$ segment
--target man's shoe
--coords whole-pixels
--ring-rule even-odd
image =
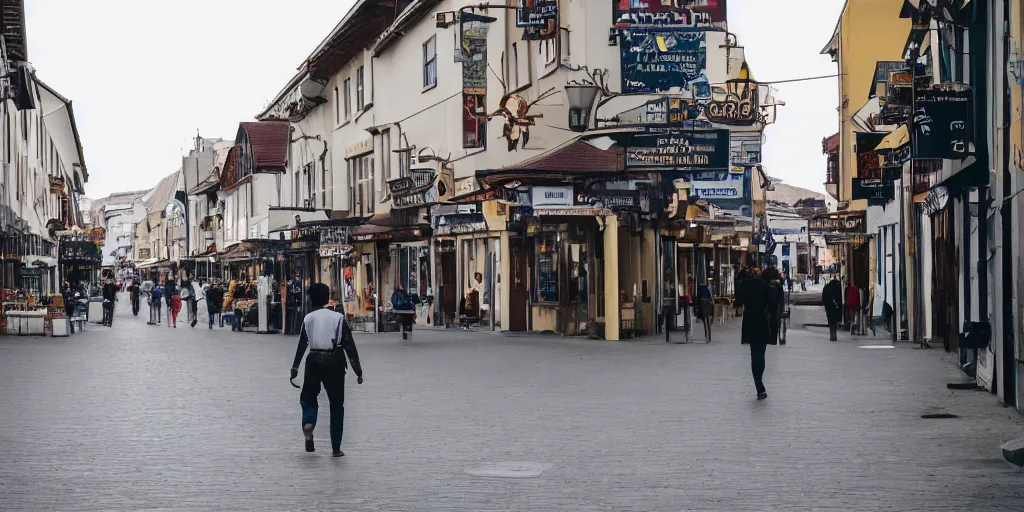
[[[313,432],[315,425],[310,423],[306,423],[308,424],[304,424],[302,428],[305,440],[305,448],[306,452],[315,452]]]
[[[766,399],[768,395],[767,394],[766,392],[762,392],[757,395],[757,400],[762,400]]]
[[[344,456],[344,452],[340,450],[338,450],[333,452],[333,457],[342,457]]]

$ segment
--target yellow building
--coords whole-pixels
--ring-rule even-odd
[[[839,76],[839,169],[835,183],[826,183],[827,191],[839,202],[841,210],[845,205],[850,210],[866,210],[868,203],[864,200],[851,201],[852,181],[856,167],[855,148],[855,127],[852,119],[868,100],[878,61],[903,61],[903,51],[911,26],[911,19],[899,18],[905,0],[847,0],[832,38],[820,53],[830,55],[837,64]]]

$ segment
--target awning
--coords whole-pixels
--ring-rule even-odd
[[[247,242],[242,242],[231,245],[226,251],[220,255],[220,260],[224,262],[249,260],[255,258],[256,251],[256,247],[254,244]]]
[[[434,235],[438,236],[475,233],[481,232],[486,233],[488,228],[484,215],[480,213],[457,213],[455,214],[446,214],[438,216],[436,225],[434,229]]]
[[[897,149],[905,145],[910,143],[909,132],[906,124],[899,126],[899,128],[883,138],[881,142],[874,148],[874,151]]]
[[[169,260],[152,258],[139,264],[135,268],[142,269],[146,269],[164,266],[169,264]]]
[[[420,241],[429,237],[431,230],[429,226],[418,225],[414,226],[387,226],[371,224],[364,224],[352,231],[350,238],[353,243],[384,241],[403,242]]]
[[[26,266],[45,267],[49,268],[57,266],[58,263],[56,258],[51,257],[47,256],[26,256],[23,261]]]
[[[328,220],[328,213],[324,210],[310,210],[286,208],[275,208],[269,209],[268,223],[269,225],[268,232],[271,233],[294,230],[300,224],[315,222],[320,222]]]

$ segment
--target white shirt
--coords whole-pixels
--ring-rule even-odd
[[[342,327],[344,320],[344,316],[337,312],[324,308],[322,308],[306,315],[303,321],[303,328],[306,333],[309,348],[317,350],[329,350],[334,348],[335,339],[340,346],[341,343]]]

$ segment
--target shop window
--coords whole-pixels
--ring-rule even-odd
[[[539,302],[557,302],[559,298],[558,265],[559,243],[559,236],[555,233],[544,233],[536,238],[536,280],[537,284],[535,300]]]

